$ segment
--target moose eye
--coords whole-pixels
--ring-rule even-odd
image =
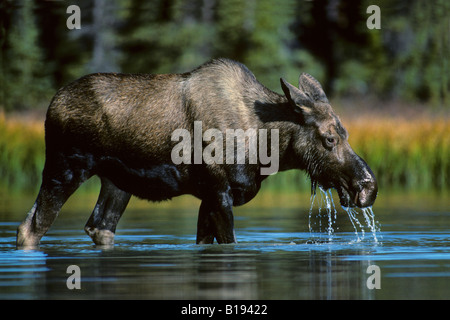
[[[337,143],[337,139],[333,137],[327,137],[325,141],[326,142],[326,146],[329,148],[333,148]]]

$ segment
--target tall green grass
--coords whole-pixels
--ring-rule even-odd
[[[379,117],[362,117],[351,120],[345,124],[350,134],[349,141],[356,152],[365,159],[376,175],[380,188],[393,187],[411,189],[428,189],[433,188],[442,190],[450,188],[450,121],[446,119],[421,118],[409,119],[386,119]],[[0,190],[13,191],[38,191],[41,179],[41,174],[45,159],[44,128],[43,121],[32,121],[19,118],[8,118],[0,112]],[[303,191],[309,191],[310,184],[305,174],[297,170],[286,171],[267,178],[263,185],[264,190]]]

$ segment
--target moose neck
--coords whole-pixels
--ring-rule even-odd
[[[304,166],[293,146],[293,136],[303,129],[300,123],[301,119],[299,114],[295,112],[285,96],[272,91],[264,87],[264,91],[258,97],[253,99],[254,109],[259,121],[259,129],[266,129],[270,134],[270,130],[274,129],[278,130],[279,136],[278,152],[279,154],[279,171],[283,171],[293,169],[304,169]]]

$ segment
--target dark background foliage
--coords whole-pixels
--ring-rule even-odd
[[[155,73],[185,72],[212,58],[227,57],[247,64],[261,82],[273,90],[279,91],[279,77],[283,76],[295,83],[300,72],[309,72],[322,82],[328,95],[336,98],[362,96],[371,96],[383,100],[398,100],[423,103],[438,108],[449,108],[450,70],[449,64],[450,42],[450,3],[445,0],[429,1],[415,0],[377,1],[355,0],[351,1],[335,0],[304,1],[286,0],[194,0],[190,1],[174,0],[96,0],[60,1],[2,0],[0,7],[1,58],[0,63],[0,107],[7,111],[46,107],[54,92],[63,85],[87,73],[98,72]],[[81,11],[81,29],[68,30],[65,23],[72,13],[66,13],[68,5],[77,4]],[[366,12],[368,5],[377,4],[381,11],[381,29],[368,29],[365,23],[371,14]]]

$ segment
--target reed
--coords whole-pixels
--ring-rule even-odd
[[[428,189],[433,188],[442,190],[450,188],[450,121],[446,118],[420,117],[412,119],[394,118],[396,119],[373,116],[365,116],[351,119],[343,123],[350,133],[349,140],[351,145],[358,154],[365,159],[376,175],[380,189],[393,187],[411,189]],[[42,120],[28,120],[21,118],[12,118],[0,113],[0,190],[13,191],[38,191],[41,179],[41,174],[45,159],[44,125]],[[270,191],[309,191],[310,185],[305,173],[295,170],[277,174],[267,179],[263,185],[263,189]],[[84,190],[97,190],[97,180]]]

